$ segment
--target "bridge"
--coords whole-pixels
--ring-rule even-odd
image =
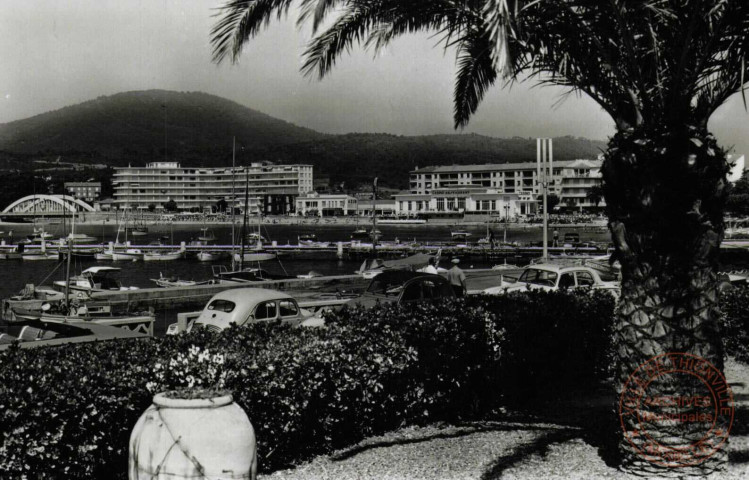
[[[34,216],[39,215],[54,216],[58,216],[80,212],[95,212],[94,208],[85,202],[68,195],[58,195],[36,194],[18,199],[9,205],[0,213],[1,215],[22,216]]]

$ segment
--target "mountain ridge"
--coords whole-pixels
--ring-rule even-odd
[[[237,164],[266,160],[278,163],[305,163],[314,165],[317,171],[328,174],[333,182],[343,182],[350,186],[371,181],[376,175],[384,185],[400,189],[408,185],[408,172],[417,167],[432,165],[499,163],[535,160],[535,138],[501,138],[469,133],[405,136],[386,133],[368,133],[326,134],[279,119],[224,98],[203,92],[177,92],[165,90],[145,90],[116,93],[0,125],[0,151],[24,155],[62,156],[65,160],[114,165],[139,165],[160,160],[178,161],[187,166],[224,166],[230,163],[232,136],[237,138]],[[594,158],[606,147],[604,142],[569,136],[554,139],[555,159]],[[166,119],[166,151],[164,151],[165,115]]]

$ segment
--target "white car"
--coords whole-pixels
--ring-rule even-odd
[[[494,295],[518,291],[536,290],[553,291],[582,288],[607,290],[618,297],[620,285],[616,282],[603,281],[596,270],[585,266],[564,266],[552,264],[537,264],[525,268],[516,282],[502,282],[501,285],[485,289],[482,293]]]
[[[312,313],[298,306],[297,301],[286,293],[267,289],[255,288],[235,288],[218,293],[212,297],[198,317],[187,325],[188,332],[195,328],[205,328],[216,332],[226,329],[233,323],[241,326],[253,323],[279,321],[293,325],[312,326],[322,325],[321,320],[315,318]],[[167,335],[178,333],[177,323],[169,325]]]

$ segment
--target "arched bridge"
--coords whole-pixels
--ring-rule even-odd
[[[46,213],[57,214],[79,212],[93,212],[94,208],[85,202],[68,195],[52,195],[38,194],[24,197],[15,201],[5,208],[1,213],[30,214],[42,214]]]

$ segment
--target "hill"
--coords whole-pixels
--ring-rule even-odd
[[[195,159],[208,158],[223,154],[231,149],[232,136],[236,136],[238,143],[262,150],[269,147],[324,138],[323,134],[285,122],[223,98],[199,92],[178,92],[158,90],[128,92],[106,96],[25,119],[0,125],[0,150],[25,153],[66,153],[74,155],[86,152],[95,152],[109,159],[140,161],[152,161],[164,156],[165,112],[167,127],[167,150],[170,157]]]
[[[305,163],[314,165],[317,171],[327,173],[335,183],[345,182],[349,188],[378,176],[383,186],[403,188],[408,184],[408,172],[419,166],[476,163],[497,163],[535,160],[535,139],[521,138],[502,139],[473,134],[454,134],[419,136],[401,136],[388,134],[356,133],[341,135],[324,134],[283,121],[220,97],[198,92],[180,92],[149,90],[122,93],[103,97],[25,119],[0,125],[0,150],[10,154],[0,156],[0,169],[17,168],[10,165],[13,155],[23,155],[32,158],[53,158],[60,156],[66,161],[115,165],[142,165],[147,162],[164,159],[164,114],[167,122],[167,158],[191,166],[225,166],[231,162],[231,136],[236,135],[238,144],[245,147],[238,151],[238,164],[266,160],[282,163]],[[595,158],[605,146],[603,142],[571,137],[555,138],[554,149],[556,159]]]

